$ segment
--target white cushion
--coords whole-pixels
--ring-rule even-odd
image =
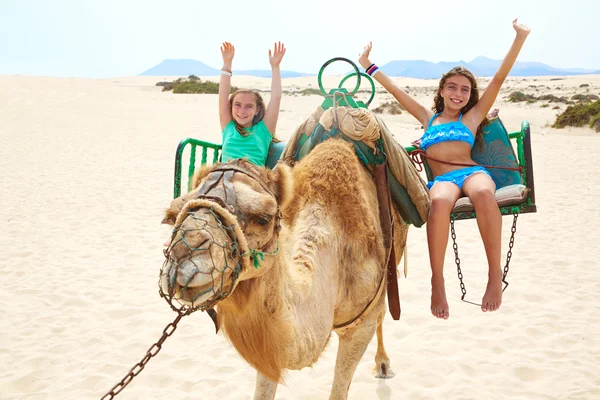
[[[495,193],[495,198],[499,207],[522,204],[527,198],[529,191],[527,187],[521,184],[512,184],[498,189]],[[458,199],[452,212],[458,212],[473,211],[474,207],[472,201],[467,197],[463,197]]]

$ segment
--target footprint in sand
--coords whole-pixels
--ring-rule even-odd
[[[528,367],[516,367],[514,370],[515,374],[521,381],[525,382],[529,382],[533,381],[537,379],[542,375],[541,371]]]

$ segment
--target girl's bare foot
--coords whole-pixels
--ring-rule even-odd
[[[445,290],[444,279],[432,278],[431,282],[432,284],[431,307],[431,311],[434,316],[441,319],[449,319],[449,307],[447,302]]]
[[[490,312],[498,310],[502,302],[502,284],[501,273],[491,273],[488,280],[487,288],[482,300],[482,305],[481,307],[483,312]]]

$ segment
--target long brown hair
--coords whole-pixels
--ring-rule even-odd
[[[444,109],[444,100],[441,94],[442,89],[443,89],[447,79],[453,76],[459,75],[468,79],[471,85],[471,94],[468,102],[461,110],[461,114],[466,114],[479,100],[479,93],[476,80],[474,76],[470,71],[463,67],[459,66],[453,68],[442,76],[439,82],[439,84],[432,109],[436,113],[441,113]],[[489,123],[487,115],[477,128],[476,135],[476,139],[481,139],[483,134],[483,127]]]
[[[252,123],[252,127],[264,119],[265,112],[265,108],[264,101],[262,97],[258,91],[250,89],[239,89],[230,95],[229,100],[231,109],[233,109],[233,102],[236,95],[241,93],[245,93],[254,95],[257,107],[258,112],[253,118]],[[248,135],[248,129],[242,126],[232,117],[236,129],[242,137]],[[275,132],[272,132],[272,142],[280,142]]]

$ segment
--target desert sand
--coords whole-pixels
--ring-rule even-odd
[[[173,164],[178,141],[189,136],[217,143],[220,137],[216,95],[180,95],[162,91],[155,83],[173,77],[129,77],[94,80],[0,75],[0,178],[0,273],[3,285],[0,298],[0,399],[66,400],[99,399],[139,361],[176,315],[159,295],[157,283],[169,227],[159,224],[173,194]],[[461,302],[452,251],[448,248],[445,272],[451,319],[439,321],[430,314],[430,277],[425,228],[410,227],[408,242],[408,278],[399,278],[402,312],[400,322],[387,317],[384,326],[385,341],[396,377],[380,381],[372,375],[376,342],[372,342],[356,370],[349,392],[349,399],[600,399],[600,340],[600,288],[599,251],[600,199],[600,134],[586,128],[554,129],[550,126],[565,104],[509,103],[505,99],[514,89],[537,95],[546,93],[569,97],[580,92],[600,95],[600,75],[569,77],[508,78],[495,106],[509,131],[518,130],[523,119],[531,122],[538,213],[520,215],[503,305],[497,313],[483,313],[478,307]],[[160,352],[117,398],[121,399],[253,399],[255,374],[220,333],[216,335],[208,315],[199,312],[183,319]],[[328,399],[338,341],[334,334],[323,356],[310,368],[286,373],[286,385],[280,385],[275,399]],[[468,300],[479,301],[486,286],[487,266],[476,223],[472,220],[456,222]],[[321,103],[322,97],[289,94],[283,97],[277,135],[285,139]],[[398,141],[407,146],[422,134],[418,123],[408,114],[382,116]],[[438,81],[394,78],[429,106]],[[316,76],[283,80],[284,89],[292,92],[317,85]],[[271,84],[268,79],[234,76],[233,85],[267,90]],[[512,217],[503,218],[503,254],[507,251]],[[391,99],[388,94],[378,92],[371,107]],[[341,77],[326,76],[325,86],[334,87]]]

